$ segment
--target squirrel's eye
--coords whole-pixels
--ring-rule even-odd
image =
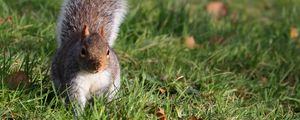
[[[87,49],[83,48],[81,50],[81,56],[86,56],[86,50]]]
[[[110,52],[108,48],[107,50],[107,53],[105,54],[109,55]]]

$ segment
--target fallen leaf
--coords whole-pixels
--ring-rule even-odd
[[[162,87],[160,88],[159,89],[160,93],[163,94],[167,91],[166,88]]]
[[[157,113],[156,114],[159,119],[160,120],[167,120],[167,117],[164,112],[164,109],[163,109],[159,107]]]
[[[16,72],[15,72],[11,74],[10,74],[7,80],[8,86],[12,89],[16,89],[20,84],[20,86],[24,86],[29,85],[29,81],[28,76],[24,73],[26,72],[20,71]]]
[[[206,7],[207,12],[212,15],[216,17],[226,16],[227,14],[227,8],[223,2],[218,1],[214,1],[209,3],[208,4]]]
[[[176,78],[176,82],[177,81],[184,78],[184,76],[179,76]]]
[[[12,20],[12,16],[8,16],[6,19],[6,20],[8,23],[12,23],[13,19]]]
[[[9,16],[5,18],[0,18],[0,25],[6,23],[4,22],[12,23],[12,16]]]
[[[185,38],[185,43],[187,47],[191,49],[198,48],[201,46],[197,44],[193,36],[190,36]]]
[[[290,35],[291,39],[295,39],[298,38],[299,34],[298,29],[295,27],[291,27],[290,30]]]
[[[2,18],[0,18],[0,25],[3,24],[5,20]]]
[[[220,44],[224,43],[225,40],[224,37],[218,36],[214,36],[210,38],[209,41],[210,43],[215,44]]]
[[[201,118],[197,118],[196,116],[192,116],[187,119],[189,120],[204,120]]]

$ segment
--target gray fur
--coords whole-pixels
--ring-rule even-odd
[[[111,82],[109,87],[102,88],[98,86],[91,86],[92,88],[87,89],[96,89],[96,94],[101,95],[105,93],[108,95],[108,99],[110,100],[114,97],[120,86],[120,68],[119,63],[117,57],[111,47],[115,39],[121,23],[122,19],[126,12],[126,4],[125,0],[65,0],[65,1],[61,10],[61,14],[59,18],[57,32],[58,49],[53,59],[51,67],[51,77],[56,88],[61,92],[65,91],[64,95],[68,98],[82,103],[81,108],[84,108],[85,101],[80,98],[89,99],[93,93],[89,93],[81,96],[79,83],[75,83],[77,79],[82,80],[78,74],[84,71],[82,68],[85,64],[82,65],[81,59],[78,59],[83,45],[82,41],[80,41],[83,35],[81,34],[84,25],[88,26],[90,33],[97,36],[96,38],[102,38],[97,40],[101,43],[102,48],[106,47],[109,48],[110,53],[108,58],[106,67],[101,71],[105,71],[109,73],[108,78]],[[101,55],[96,54],[96,61],[108,56],[104,56],[105,49],[102,49],[95,45],[101,45],[99,44],[93,44],[91,45],[87,45],[87,47],[93,47],[92,52],[95,53],[101,53]],[[101,28],[105,29],[104,30],[104,36],[98,34]],[[85,75],[89,74],[93,75],[94,73],[85,72]],[[100,75],[101,79],[106,78],[106,76],[102,77]],[[87,83],[90,79],[86,79]]]
[[[58,27],[57,34],[58,46],[60,46],[67,38],[71,32],[73,32],[77,31],[81,29],[83,24],[86,24],[91,27],[91,31],[93,32],[98,31],[100,27],[104,26],[105,27],[105,31],[107,31],[108,42],[111,47],[113,45],[118,33],[119,29],[127,10],[126,4],[127,6],[127,4],[126,0],[65,0],[62,8],[58,22],[59,22]]]

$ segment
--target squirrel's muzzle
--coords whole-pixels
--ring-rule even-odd
[[[105,64],[106,64],[105,60],[103,60],[95,59],[97,60],[93,59],[88,59],[90,60],[86,61],[86,63],[85,63],[87,67],[87,70],[93,73],[96,73],[102,70],[106,67]]]
[[[98,62],[93,62],[92,67],[94,72],[98,72],[101,71],[101,70],[103,67],[100,61],[96,61]]]

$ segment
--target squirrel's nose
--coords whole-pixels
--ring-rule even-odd
[[[100,62],[96,62],[95,65],[95,69],[98,70],[99,70],[101,66]]]

